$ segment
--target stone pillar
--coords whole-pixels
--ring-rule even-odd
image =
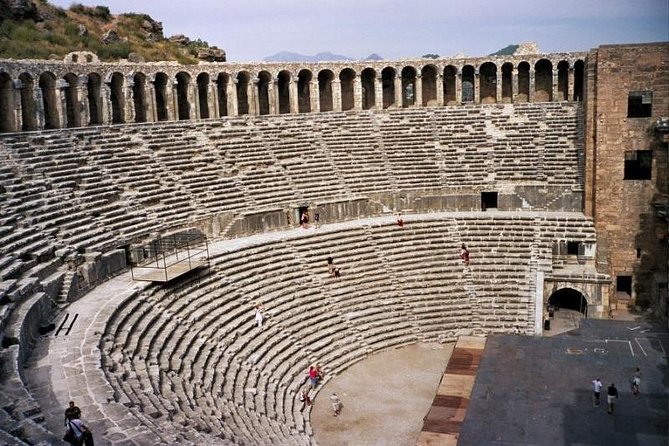
[[[394,79],[395,101],[394,105],[399,108],[401,108],[403,103],[404,93],[402,86],[402,79],[400,73],[396,73],[396,75]]]
[[[436,79],[436,98],[437,106],[444,106],[444,97],[443,78],[443,74],[437,74]]]
[[[134,92],[133,88],[134,86],[134,79],[130,79],[125,82],[124,89],[124,111],[125,109],[124,118],[124,123],[131,123],[135,122]]]
[[[229,116],[238,116],[239,114],[238,108],[237,89],[236,87],[239,81],[236,77],[230,82],[226,84],[227,110]]]
[[[270,114],[280,114],[280,97],[279,80],[278,76],[272,79],[272,86],[271,84],[273,94],[269,95],[270,97]],[[273,108],[272,106],[273,103]]]
[[[567,97],[567,101],[571,102],[572,101],[574,100],[574,78],[575,74],[573,66],[571,66],[568,70],[568,80]]]
[[[339,112],[342,111],[341,90],[341,81],[335,78],[332,82],[333,109],[333,111]]]
[[[33,98],[35,105],[35,109],[36,117],[35,115],[36,123],[36,129],[40,130],[44,129],[45,123],[43,94],[41,89],[38,85],[38,82],[35,82],[33,89]]]
[[[297,86],[298,80],[294,75],[289,83],[289,99],[290,113],[295,114],[299,113],[298,94],[298,84]]]
[[[361,75],[359,73],[355,75],[353,83],[354,105],[353,110],[357,111],[361,111],[363,107],[362,106],[362,86]]]
[[[414,95],[415,99],[414,104],[415,106],[422,107],[423,106],[422,93],[422,76],[420,73],[416,75],[415,84],[415,90]]]
[[[543,325],[544,291],[544,271],[537,271],[536,274],[535,286],[534,313],[534,335],[538,337],[542,336],[543,330]]]
[[[111,125],[113,118],[113,109],[111,99],[111,82],[102,82],[100,90],[101,95],[102,115],[102,123],[106,125]]]
[[[502,90],[503,76],[501,71],[501,69],[498,77],[496,74],[496,103],[501,103],[502,101],[502,94],[503,96]]]
[[[476,104],[480,104],[481,100],[480,89],[480,74],[479,69],[476,69],[474,75],[474,103]]]
[[[20,132],[22,129],[22,117],[21,90],[23,87],[23,82],[19,79],[15,79],[12,83],[13,100],[14,124],[13,132]]]
[[[67,109],[66,105],[65,88],[67,88],[67,82],[63,79],[56,79],[56,95],[57,99],[56,103],[57,113],[59,121],[59,128],[66,128],[69,124],[66,111]]]
[[[555,67],[552,72],[552,102],[559,101],[563,100],[559,97],[558,86],[558,71]]]
[[[170,120],[179,120],[179,114],[178,93],[177,89],[178,83],[175,77],[171,84],[171,88],[167,89],[169,91],[168,95],[169,99],[169,104],[171,104],[172,114],[170,117]],[[168,112],[169,115],[169,109]]]
[[[529,87],[528,98],[528,102],[532,103],[534,102],[535,92],[535,71],[533,67],[530,67],[529,74]]]
[[[79,106],[79,114],[80,124],[82,127],[88,125],[90,121],[90,108],[88,98],[88,92],[87,87],[88,75],[83,75],[78,78],[77,87],[77,99]]]
[[[310,96],[311,112],[320,112],[320,105],[319,84],[317,79],[311,81]]]
[[[462,72],[459,68],[457,74],[456,72],[455,81],[455,100],[458,104],[462,104],[463,103],[462,98]]]
[[[518,99],[519,83],[518,69],[517,68],[513,68],[512,73],[512,77],[511,81],[512,85],[512,95],[511,99],[512,103],[517,103]]]
[[[152,122],[158,122],[156,98],[155,79],[148,81],[146,87],[147,93],[147,121]]]
[[[218,103],[219,100],[217,84],[215,80],[210,80],[208,87],[208,97],[211,99],[208,101],[209,115],[210,118],[220,118]]]
[[[247,85],[247,95],[249,106],[249,115],[259,115],[259,98],[257,93],[258,89],[257,90],[258,77],[254,77]]]
[[[382,75],[378,74],[374,79],[375,101],[375,109],[379,109],[379,110],[383,109],[383,90]]]

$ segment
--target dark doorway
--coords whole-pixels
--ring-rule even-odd
[[[563,309],[570,309],[581,313],[587,316],[587,310],[588,304],[587,300],[582,293],[570,288],[564,288],[553,293],[548,300],[548,304],[556,308]]]
[[[498,192],[481,192],[481,208],[484,212],[488,209],[496,209],[498,202]]]
[[[620,294],[620,292],[628,294],[631,298],[632,292],[632,276],[625,276],[621,275],[616,277],[616,289]]]

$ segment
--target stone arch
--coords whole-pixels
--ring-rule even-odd
[[[354,107],[354,83],[356,74],[354,70],[350,68],[346,68],[341,71],[339,75],[341,95],[341,101],[342,111],[352,110]]]
[[[89,111],[89,125],[98,125],[103,123],[103,111],[101,97],[102,77],[97,73],[90,73],[87,77],[87,95]]]
[[[208,73],[200,73],[196,79],[198,96],[199,112],[199,119],[206,119],[210,118],[209,107],[209,91],[210,77]]]
[[[290,84],[292,80],[292,76],[290,72],[286,70],[281,70],[277,77],[278,99],[278,110],[279,114],[285,114],[290,113]]]
[[[528,102],[530,97],[529,95],[530,89],[530,66],[528,62],[524,61],[518,64],[518,89],[517,102]]]
[[[391,67],[387,67],[382,70],[382,96],[383,94],[382,102],[383,108],[386,109],[395,104],[396,100],[395,83],[395,79],[397,74],[395,69]]]
[[[571,287],[565,287],[553,292],[548,299],[548,304],[554,306],[561,308],[565,308],[577,311],[587,316],[588,300],[584,293]]]
[[[408,107],[416,105],[416,77],[417,75],[415,67],[408,66],[403,68],[401,72],[402,88],[402,107]]]
[[[308,69],[304,69],[298,72],[298,77],[297,90],[298,96],[298,113],[306,113],[311,112],[311,84],[313,76],[312,72]]]
[[[160,72],[155,75],[154,85],[156,106],[156,116],[158,121],[165,121],[169,119],[168,107],[169,103],[167,93],[168,77],[164,72]]]
[[[568,94],[568,83],[569,63],[563,60],[558,63],[557,68],[558,72],[557,85],[558,96],[556,99],[559,101],[566,101],[569,99]]]
[[[485,62],[479,67],[479,73],[480,103],[485,104],[497,103],[497,66],[491,62]]]
[[[250,110],[248,90],[250,79],[250,75],[247,71],[242,71],[237,74],[236,81],[237,104],[238,108],[238,115],[248,115]]]
[[[502,65],[501,70],[502,94],[502,103],[513,103],[513,65],[508,62]]]
[[[189,93],[188,95],[191,79],[190,73],[182,72],[177,73],[176,78],[177,83],[176,87],[177,99],[177,120],[190,120],[190,108]]]
[[[54,129],[60,127],[57,104],[56,83],[56,77],[50,72],[45,72],[40,75],[39,82],[39,88],[41,89],[44,118],[44,129]]]
[[[135,119],[135,123],[142,123],[147,121],[147,112],[146,89],[146,77],[144,73],[138,71],[133,77],[133,100]]]
[[[14,94],[13,81],[9,74],[2,72],[4,73],[0,73],[0,132],[11,132],[15,131]]]
[[[376,94],[375,87],[376,71],[371,68],[366,68],[361,72],[361,76],[362,110],[368,110],[374,108],[376,104]]]
[[[32,131],[37,130],[36,107],[34,95],[34,80],[30,74],[24,72],[19,77],[22,86],[20,91],[21,97],[22,121],[22,131]]]
[[[63,90],[65,101],[65,109],[66,125],[68,128],[73,127],[81,127],[80,117],[80,113],[78,95],[78,77],[72,73],[67,73],[63,78],[65,85]]]
[[[230,80],[230,76],[226,73],[219,73],[216,80],[216,84],[218,100],[218,104],[219,116],[223,117],[229,115],[228,106],[228,97],[227,90]]]
[[[421,69],[422,87],[422,106],[437,106],[437,68],[433,65],[426,65]]]
[[[553,76],[552,69],[553,69],[551,61],[547,59],[541,59],[536,62],[534,69],[535,71],[535,87],[534,102],[549,102],[553,100],[553,96],[552,92],[553,88]]]
[[[112,107],[112,123],[117,124],[125,122],[125,98],[123,92],[125,82],[124,77],[120,72],[113,72],[109,85],[110,87],[110,95]]]
[[[574,64],[574,84],[573,101],[582,101],[584,94],[584,64],[583,60],[578,59]]]
[[[457,104],[456,85],[457,67],[450,65],[445,67],[443,75],[443,79],[444,105],[452,105]]]
[[[462,96],[461,103],[473,102],[475,99],[475,68],[471,65],[465,65],[462,69]]]
[[[271,113],[270,103],[270,97],[269,93],[272,80],[272,76],[269,72],[265,71],[261,71],[258,75],[258,89],[259,111],[259,115],[266,115]]]
[[[319,93],[320,111],[322,112],[333,111],[333,100],[332,83],[334,79],[334,73],[330,70],[326,70],[319,71],[318,77],[319,89]]]

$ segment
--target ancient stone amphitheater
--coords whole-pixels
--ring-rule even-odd
[[[599,166],[625,163],[624,151],[640,145],[608,144],[606,138],[616,131],[643,141],[667,104],[667,44],[600,47],[589,52],[485,58],[305,64],[103,64],[89,54],[73,54],[64,62],[0,60],[0,297],[0,322],[3,333],[0,397],[0,440],[12,445],[60,442],[63,409],[72,398],[83,408],[100,444],[315,444],[308,411],[301,413],[296,396],[309,365],[321,361],[331,377],[374,352],[421,341],[452,342],[459,336],[512,332],[516,325],[528,335],[541,335],[546,305],[552,301],[598,317],[616,305],[614,278],[629,266],[621,266],[615,247],[635,234],[640,207],[616,220],[623,233],[607,229],[615,218],[607,213],[617,196],[606,196],[606,173]],[[202,233],[208,241],[207,264],[169,281],[133,281],[129,266],[141,264],[152,242]],[[653,112],[619,129],[630,92],[652,90]],[[269,324],[257,331],[252,315],[256,302],[264,303]],[[321,228],[299,229],[299,218],[304,211],[321,217]],[[653,163],[653,180],[666,168],[666,147],[660,146]],[[343,270],[339,281],[329,277],[325,260],[330,255]],[[467,268],[457,255],[462,242],[470,248],[472,263]],[[657,70],[637,77],[636,61],[642,58]],[[666,185],[652,183],[653,193],[666,193]],[[646,195],[631,199],[652,209]],[[404,213],[404,227],[395,224],[396,212]],[[625,105],[611,106],[621,96]]]

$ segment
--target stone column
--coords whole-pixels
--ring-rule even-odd
[[[375,106],[374,108],[379,110],[383,109],[383,90],[382,75],[378,74],[374,79],[375,101]]]
[[[155,79],[148,81],[146,87],[147,93],[147,121],[152,122],[158,122],[156,98]]]
[[[518,69],[514,67],[512,71],[512,77],[511,81],[512,85],[512,93],[511,102],[516,104],[518,100],[519,82]]]
[[[319,87],[319,83],[317,79],[311,81],[310,93],[311,105],[311,112],[320,112],[320,102]]]
[[[481,100],[480,89],[480,74],[479,69],[476,69],[474,75],[474,103],[476,104],[480,104]]]
[[[339,112],[342,111],[341,92],[341,81],[335,78],[332,82],[333,109],[333,111]]]
[[[559,100],[560,101],[563,99],[559,98],[558,85],[558,71],[555,67],[552,72],[552,101],[554,102]]]
[[[125,82],[124,89],[124,107],[125,111],[124,122],[127,123],[131,123],[135,122],[135,117],[134,94],[134,79],[130,79]]]
[[[23,82],[19,79],[15,79],[12,83],[13,100],[14,126],[13,132],[20,132],[22,129],[22,119],[23,115],[22,113],[21,94],[21,90],[23,87]]]
[[[210,80],[208,87],[208,95],[211,101],[208,101],[209,111],[209,118],[220,118],[218,103],[219,101],[217,84],[215,80]]]
[[[113,118],[113,110],[111,98],[111,82],[102,82],[100,90],[101,95],[102,115],[102,123],[106,125],[111,125]]]
[[[529,87],[528,98],[528,102],[532,103],[534,102],[535,92],[535,71],[533,67],[530,67],[529,74]]]
[[[169,91],[168,95],[169,99],[169,104],[171,104],[172,114],[170,117],[170,120],[179,120],[179,107],[177,85],[178,87],[178,82],[175,78],[171,84],[171,88],[168,89]],[[169,115],[169,109],[168,112]]]
[[[77,99],[79,106],[79,114],[80,124],[82,127],[88,125],[90,121],[90,108],[89,106],[87,85],[88,77],[87,75],[83,75],[78,78],[77,87]]]
[[[443,78],[443,74],[437,74],[436,79],[436,98],[437,106],[444,106],[444,97]]]
[[[399,108],[401,108],[403,104],[404,92],[402,86],[402,79],[400,73],[396,73],[396,75],[394,79],[395,101],[394,105]]]
[[[361,75],[359,73],[355,75],[353,83],[354,103],[353,110],[357,111],[361,111],[363,107],[362,106],[362,86]]]
[[[297,82],[298,84],[298,79],[294,76],[292,76],[289,85],[289,105],[291,114],[295,114],[299,113],[299,108],[298,87]]]
[[[502,101],[502,95],[503,95],[502,91],[503,75],[500,68],[500,75],[495,77],[496,83],[496,103],[501,103]]]
[[[462,73],[461,68],[458,68],[458,70],[455,77],[455,99],[456,103],[461,104],[463,103],[462,96]]]
[[[567,100],[570,102],[574,100],[574,83],[575,79],[574,78],[575,74],[573,66],[571,66],[568,70],[568,79]]]
[[[280,97],[279,80],[278,76],[272,79],[272,83],[271,87],[273,94],[267,96],[270,96],[270,114],[280,114]]]
[[[227,82],[226,86],[227,108],[228,116],[238,116],[239,114],[238,108],[237,89],[236,87],[239,81],[236,77],[231,82]]]
[[[41,89],[38,85],[38,82],[35,81],[33,89],[33,98],[35,106],[35,111],[36,129],[40,130],[44,129],[45,123],[43,94]]]
[[[249,115],[259,115],[259,98],[257,92],[258,90],[257,85],[259,79],[255,76],[247,85],[247,95],[249,106]]]
[[[414,105],[420,107],[424,106],[423,105],[422,94],[422,76],[421,74],[417,74],[415,81],[415,86],[414,99],[415,97]]]
[[[65,128],[69,125],[66,109],[67,111],[65,92],[65,88],[67,88],[67,82],[63,79],[56,79],[56,95],[57,99],[56,103],[57,113],[59,121],[59,128]]]

